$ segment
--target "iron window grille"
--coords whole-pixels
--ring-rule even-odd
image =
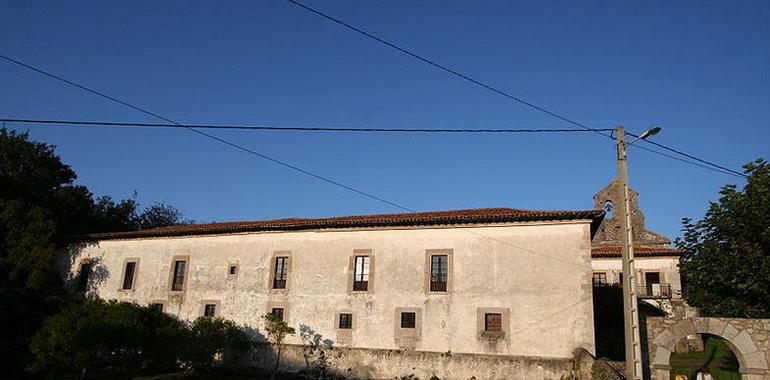
[[[343,313],[339,315],[339,329],[352,329],[352,314],[347,313]]]
[[[186,270],[186,265],[188,263],[184,260],[176,260],[174,263],[174,270],[172,284],[172,291],[181,291],[184,289],[184,285]]]
[[[354,275],[353,288],[354,291],[368,291],[369,274],[369,270],[370,256],[356,256],[355,259]]]
[[[273,284],[273,289],[286,289],[287,273],[287,267],[288,257],[275,257],[274,277]]]
[[[502,332],[502,315],[499,313],[485,313],[485,331],[490,332]]]
[[[123,283],[121,288],[124,290],[131,290],[133,287],[134,278],[136,269],[136,262],[127,262],[125,266]]]
[[[430,285],[430,292],[447,292],[448,270],[448,255],[431,255],[431,262]]]
[[[415,328],[416,318],[416,313],[412,312],[402,312],[401,315],[401,328]]]

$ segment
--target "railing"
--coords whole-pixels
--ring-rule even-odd
[[[645,285],[641,284],[637,286],[637,294],[639,298],[671,298],[672,296],[671,285],[667,283],[652,283]]]

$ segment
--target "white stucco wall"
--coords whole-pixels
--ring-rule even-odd
[[[95,258],[95,275],[94,292],[102,298],[146,304],[162,300],[165,311],[185,319],[194,319],[202,314],[202,300],[219,301],[218,315],[261,329],[261,316],[274,304],[286,308],[288,323],[299,330],[300,325],[307,325],[325,338],[336,341],[335,314],[344,311],[355,314],[350,347],[389,349],[398,347],[395,341],[396,309],[404,307],[420,308],[422,320],[421,336],[413,349],[434,352],[477,353],[568,358],[578,346],[594,351],[589,221],[528,223],[490,226],[372,230],[327,230],[292,232],[251,233],[192,237],[109,240],[83,248],[71,259],[70,275],[75,275],[82,259]],[[430,294],[424,290],[425,252],[433,249],[451,249],[453,253],[452,288],[448,294]],[[349,259],[357,249],[369,249],[374,256],[373,292],[367,294],[348,293]],[[477,308],[508,308],[510,313],[509,334],[495,345],[479,338],[477,332]],[[270,261],[275,251],[290,251],[292,260],[288,291],[284,293],[269,290]],[[170,292],[170,274],[173,256],[189,256],[186,289],[183,293]],[[133,291],[120,291],[124,262],[129,258],[140,258]],[[239,264],[237,279],[227,279],[229,263]],[[299,337],[293,337],[288,343],[300,343]]]

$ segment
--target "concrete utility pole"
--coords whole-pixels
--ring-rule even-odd
[[[617,127],[615,131],[617,148],[617,162],[618,178],[621,184],[622,200],[620,207],[621,225],[622,260],[623,280],[622,288],[623,294],[625,339],[626,371],[626,380],[642,380],[642,361],[640,340],[639,319],[637,296],[637,286],[633,247],[633,236],[630,211],[630,203],[628,187],[628,173],[626,147],[639,139],[643,139],[656,133],[661,129],[656,127],[644,133],[640,137],[628,144],[625,143],[625,131],[623,127]]]

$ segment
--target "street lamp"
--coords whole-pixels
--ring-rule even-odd
[[[626,148],[637,141],[646,139],[660,132],[661,127],[653,126],[629,143],[625,143],[625,131],[623,127],[617,127],[615,130],[617,150],[617,158],[618,178],[620,182],[623,199],[620,206],[621,234],[621,244],[623,275],[625,282],[623,286],[624,326],[627,380],[642,380],[643,375],[639,325],[636,273],[634,260],[633,243],[633,234],[631,222],[629,193],[628,188],[628,173]]]

